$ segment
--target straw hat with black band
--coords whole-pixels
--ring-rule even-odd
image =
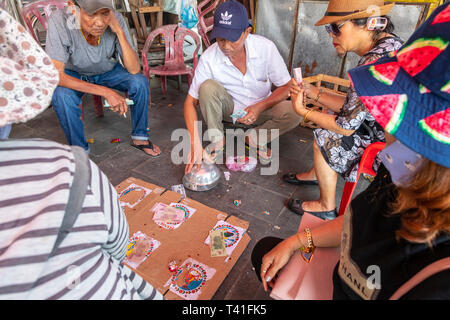
[[[339,21],[367,18],[387,15],[392,9],[395,4],[394,3],[385,5],[383,0],[330,0],[327,10],[323,18],[316,23],[315,26],[320,26],[335,23]]]

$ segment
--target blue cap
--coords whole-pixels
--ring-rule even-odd
[[[248,13],[245,6],[235,0],[230,0],[225,2],[218,6],[215,12],[214,17],[214,24],[213,28],[211,32],[210,39],[213,40],[217,38],[222,38],[228,40],[232,42],[236,42],[240,37],[244,30],[251,25],[248,18]]]

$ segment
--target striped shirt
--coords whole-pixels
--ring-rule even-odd
[[[128,224],[119,203],[117,193],[104,174],[94,163],[90,160],[90,180],[82,209],[70,232],[52,256],[50,257],[64,215],[75,170],[74,157],[69,146],[42,139],[0,141],[0,299],[93,299],[97,300],[112,299],[163,299],[162,295],[138,275],[121,262],[125,258],[129,234]]]

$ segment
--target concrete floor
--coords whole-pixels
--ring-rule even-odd
[[[296,232],[302,218],[289,211],[284,204],[286,198],[293,197],[308,200],[318,199],[319,193],[318,186],[294,186],[281,182],[282,175],[289,172],[299,172],[309,170],[313,164],[312,144],[313,134],[311,129],[299,127],[279,138],[280,150],[280,168],[276,176],[261,176],[259,166],[252,173],[231,172],[231,180],[221,184],[211,191],[200,193],[187,190],[187,196],[206,205],[228,213],[250,222],[248,233],[252,240],[213,298],[215,300],[261,300],[270,299],[253,271],[250,259],[252,250],[257,241],[265,236],[287,237]],[[163,153],[161,157],[153,159],[129,145],[129,136],[131,128],[130,117],[126,119],[106,110],[103,118],[95,118],[91,96],[85,96],[85,131],[88,139],[94,137],[95,143],[91,145],[90,157],[109,178],[112,184],[116,185],[128,177],[132,176],[170,189],[172,185],[180,184],[184,171],[184,165],[174,165],[171,161],[171,150],[179,141],[171,141],[171,133],[178,128],[185,128],[183,112],[183,103],[188,89],[184,82],[179,91],[176,81],[169,80],[167,96],[163,96],[157,81],[152,81],[152,104],[149,115],[150,133],[151,140],[160,147]],[[62,143],[66,142],[53,109],[48,109],[41,115],[25,124],[14,125],[10,137],[15,139],[36,137],[44,138]],[[339,177],[337,192],[337,207],[339,205],[344,183],[343,179]],[[365,189],[368,182],[361,178],[354,195]],[[235,199],[239,199],[243,202],[238,208],[232,204]],[[118,144],[109,143],[113,138],[119,138],[123,141]],[[223,165],[219,166],[224,171],[230,171]],[[271,215],[265,215],[263,211],[268,211]]]

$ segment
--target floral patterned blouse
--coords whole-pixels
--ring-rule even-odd
[[[333,131],[321,128],[314,130],[315,139],[325,159],[332,169],[343,176],[346,181],[355,182],[359,164],[359,162],[366,147],[371,144],[378,141],[385,141],[385,136],[383,128],[378,124],[362,103],[356,93],[352,86],[347,93],[346,101],[337,116],[335,121],[341,128],[356,131],[350,136],[344,136]],[[360,59],[358,66],[364,65],[373,61],[385,55],[390,52],[397,50],[402,46],[402,41],[397,37],[387,37],[378,41],[374,48]]]

